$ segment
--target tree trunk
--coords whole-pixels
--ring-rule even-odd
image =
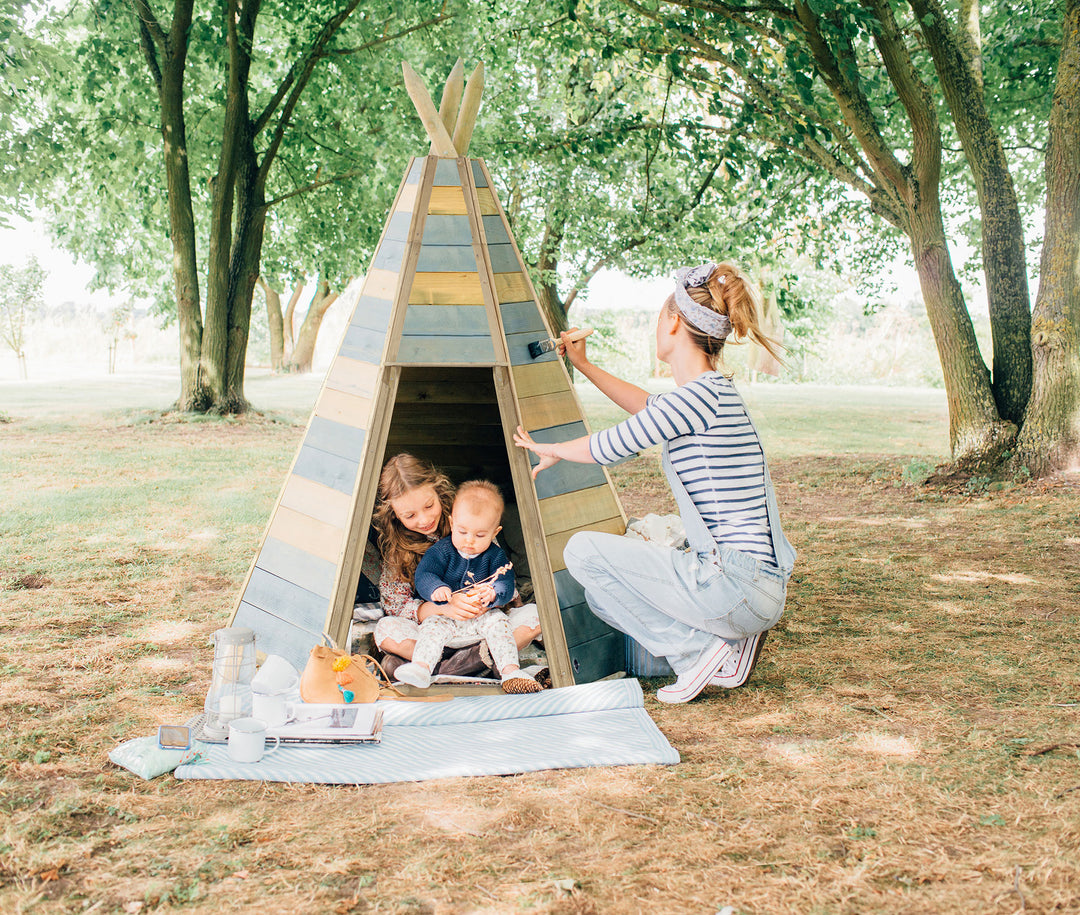
[[[981,356],[961,288],[954,274],[939,210],[925,201],[912,215],[909,233],[914,261],[943,372],[950,418],[950,446],[955,460],[962,466],[976,466],[997,460],[1015,437],[1016,425],[1000,421],[990,387],[989,373]]]
[[[287,370],[299,373],[306,373],[311,371],[315,346],[319,330],[326,312],[338,297],[337,293],[330,293],[328,280],[321,279],[317,285],[305,318],[299,332],[289,365]]]
[[[965,45],[974,39],[971,32],[959,33],[953,29],[936,0],[911,0],[911,5],[919,19],[977,191],[982,221],[982,255],[993,341],[992,388],[1000,417],[1020,426],[1031,389],[1032,358],[1030,344],[1031,314],[1022,221],[1013,182],[999,134],[988,115],[982,83],[975,71],[972,54]]]
[[[258,282],[264,293],[269,331],[270,355],[271,367],[274,372],[280,372],[283,367],[283,319],[280,294],[269,285],[261,275]]]
[[[302,273],[296,281],[284,314],[283,321],[284,345],[283,353],[285,363],[290,362],[295,348],[294,335],[294,328],[295,310],[306,281],[306,277]]]
[[[1016,467],[1025,467],[1035,477],[1074,465],[1080,451],[1080,0],[1068,0],[1063,27],[1063,40],[1049,122],[1049,139],[1046,158],[1046,229],[1041,261],[1040,282],[1034,313],[1032,343],[1034,362],[1034,385],[1014,458]]]

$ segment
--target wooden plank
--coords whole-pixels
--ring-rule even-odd
[[[345,528],[352,505],[351,495],[297,475],[292,473],[287,480],[281,496],[279,504],[334,527]]]
[[[432,186],[427,213],[433,215],[467,215],[465,198],[461,187],[444,187]]]
[[[408,184],[403,187],[395,203],[394,211],[412,214],[417,209],[416,204],[418,190],[417,185]]]
[[[256,563],[257,568],[290,582],[329,601],[337,568],[330,563],[305,551],[270,537],[264,544]]]
[[[372,398],[344,392],[330,388],[324,388],[319,397],[312,414],[359,429],[367,429],[372,409]]]
[[[422,272],[470,272],[477,271],[477,264],[471,244],[469,245],[426,245],[421,247],[416,269]]]
[[[386,331],[353,325],[349,325],[346,329],[339,350],[339,355],[359,362],[370,363],[377,366],[381,363],[384,349],[388,335]]]
[[[489,187],[476,187],[476,193],[480,207],[480,214],[485,216],[490,215],[500,215],[500,210],[493,192]]]
[[[488,245],[510,243],[511,240],[508,228],[505,221],[501,215],[486,215],[482,217],[482,222],[485,239]]]
[[[244,602],[288,620],[306,629],[318,631],[324,627],[328,608],[328,598],[317,595],[287,580],[274,575],[260,568],[256,568],[251,575],[243,597]]]
[[[457,305],[453,306],[433,305],[410,305],[407,310],[403,327],[404,335],[474,336],[488,335],[489,329],[486,307],[479,305]],[[446,378],[446,383],[453,383],[452,378]]]
[[[439,158],[436,163],[433,185],[438,186],[461,186],[460,178],[457,166],[457,160],[450,158]]]
[[[469,162],[471,169],[474,183],[476,187],[486,187],[488,186],[485,174],[477,159],[473,159]]]
[[[390,271],[396,273],[400,270],[406,247],[406,242],[384,239],[377,249],[372,262],[372,268]]]
[[[475,403],[481,398],[486,398],[492,395],[490,384],[469,381],[461,382],[451,382],[443,377],[436,381],[402,381],[399,387],[397,402],[395,406],[395,416],[402,404],[410,403],[453,404],[462,403]]]
[[[358,463],[361,456],[365,438],[365,430],[317,416],[312,416],[303,445]]]
[[[568,649],[575,682],[580,683],[592,682],[625,670],[625,635],[613,631],[612,633]]]
[[[414,157],[410,164],[410,166],[405,181],[406,185],[418,185],[426,160],[425,157]]]
[[[332,362],[324,386],[336,391],[368,398],[373,396],[377,381],[378,367],[371,363],[363,362],[340,356]]]
[[[492,272],[496,274],[518,272],[523,271],[523,266],[519,260],[514,246],[510,244],[488,245],[489,261],[491,265]]]
[[[616,631],[593,613],[586,601],[561,609],[561,614],[568,647],[572,651],[575,646],[609,635]]]
[[[568,570],[564,569],[554,574],[554,580],[560,607],[565,608],[586,602],[585,592],[583,587],[571,574]]]
[[[259,653],[281,655],[299,670],[303,671],[312,647],[320,643],[319,634],[307,631],[273,614],[242,601],[235,614],[231,625],[251,628],[256,633],[256,648]]]
[[[490,365],[495,363],[495,353],[492,338],[488,333],[482,336],[402,336],[397,359],[398,364],[415,363],[435,364],[440,363],[479,365]]]
[[[408,300],[408,304],[463,305],[483,305],[483,298],[479,275],[475,272],[449,272],[427,273],[416,272]]]
[[[395,211],[390,216],[385,231],[385,239],[397,241],[407,241],[413,217],[411,212]]]
[[[581,420],[580,407],[570,391],[519,398],[518,403],[522,424],[527,431],[572,423]]]
[[[294,474],[345,493],[351,493],[356,479],[357,462],[309,447],[304,445],[300,450],[293,467]]]
[[[388,436],[388,444],[399,444],[408,442],[438,445],[440,442],[448,446],[455,445],[467,446],[482,442],[490,442],[499,431],[501,424],[423,424],[399,423],[395,421],[391,426]]]
[[[546,338],[548,332],[535,302],[531,301],[502,303],[499,307],[504,330],[507,334],[516,333],[535,332]]]
[[[517,302],[531,299],[533,295],[531,287],[525,274],[518,272],[494,274],[496,296],[498,303],[509,302]]]
[[[604,532],[620,535],[625,534],[625,521],[621,516],[600,520],[578,528],[559,532],[546,537],[547,546],[553,573],[566,568],[563,558],[563,550],[572,535],[580,530],[588,530]]]
[[[514,366],[557,362],[559,358],[554,350],[548,351],[534,358],[531,353],[530,347],[533,343],[551,339],[545,330],[519,333],[506,333],[505,337],[510,363]]]
[[[605,484],[567,494],[563,494],[540,500],[539,505],[545,533],[549,535],[567,530],[586,527],[595,520],[608,519],[619,515],[619,507],[611,488]]]
[[[337,566],[340,556],[345,532],[340,528],[322,522],[284,506],[279,506],[268,530],[268,535],[312,554]]]
[[[455,245],[471,245],[473,236],[471,225],[467,215],[429,215],[425,221],[422,239],[423,246]]]
[[[534,483],[537,496],[541,499],[589,488],[604,483],[607,479],[601,466],[596,464],[580,464],[564,461],[541,472]],[[530,459],[530,465],[534,467],[538,460],[535,456]]]
[[[383,336],[386,334],[393,307],[393,302],[389,300],[376,298],[369,296],[361,296],[358,300],[349,325],[374,331]]]
[[[538,360],[525,364],[516,364],[511,367],[517,396],[523,398],[569,390],[570,383],[565,370],[558,360],[552,361],[542,361]]]
[[[372,268],[367,274],[362,291],[363,295],[389,300],[393,300],[395,294],[398,278],[398,272]]]
[[[421,424],[429,426],[475,423],[481,425],[499,425],[501,421],[499,406],[494,399],[494,392],[489,385],[487,391],[475,400],[458,397],[453,401],[415,403],[404,401],[400,396],[394,406],[392,424],[402,423]]]

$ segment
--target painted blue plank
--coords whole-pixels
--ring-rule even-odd
[[[399,272],[407,246],[406,241],[384,239],[376,253],[371,266],[376,269],[382,269],[394,272]]]
[[[546,330],[536,303],[532,301],[505,303],[499,305],[505,333],[534,332],[539,332],[546,335]]]
[[[539,473],[535,485],[538,498],[546,498],[600,485],[605,485],[607,481],[600,465],[594,464],[583,464],[563,461]],[[584,422],[574,422],[566,424],[530,431],[530,435],[539,443],[548,443],[569,441],[587,435]],[[532,466],[538,463],[539,459],[530,452],[528,456]]]
[[[489,335],[471,337],[441,336],[403,336],[400,344],[398,361],[402,363],[432,364],[447,363],[467,363],[491,365],[495,361],[493,341]]]
[[[306,590],[328,600],[332,596],[336,570],[335,564],[275,538],[269,536],[264,543],[256,563],[256,567],[293,583]]]
[[[474,181],[474,185],[477,187],[487,187],[487,181],[479,159],[471,159],[470,163],[472,170]]]
[[[319,636],[326,618],[319,623],[314,632],[305,630],[282,618],[245,602],[241,602],[236,614],[233,625],[252,628],[256,635],[256,646],[258,651],[282,656],[301,671],[305,668],[312,646],[322,643]]]
[[[569,647],[570,661],[575,683],[580,684],[593,682],[615,673],[625,670],[625,638],[622,633],[613,632],[573,647]]]
[[[472,232],[468,215],[428,215],[424,224],[422,243],[426,245],[472,245]]]
[[[312,418],[303,444],[321,451],[351,460],[360,461],[366,430],[352,427],[320,416],[316,416]]]
[[[460,173],[458,169],[456,159],[441,158],[437,160],[433,185],[440,186],[461,186]]]
[[[493,273],[519,273],[523,271],[523,267],[512,244],[493,244],[489,243],[488,250]]]
[[[584,589],[568,570],[564,569],[554,573],[554,579],[559,606],[564,609],[586,601]]]
[[[417,272],[476,272],[478,268],[473,248],[469,245],[425,245],[421,247],[416,268]]]
[[[529,347],[532,343],[549,339],[546,331],[532,331],[521,333],[507,333],[506,338],[510,361],[512,365],[530,364],[555,361],[559,358],[554,349],[535,358],[530,354]]]
[[[570,423],[529,432],[535,441],[542,443],[556,443],[574,440],[587,434],[586,428],[583,422],[577,421]],[[597,466],[595,465],[581,465],[585,466]]]
[[[489,245],[504,244],[510,243],[510,238],[501,216],[499,214],[482,216],[483,227],[486,240]]]
[[[402,211],[394,211],[389,220],[384,239],[399,241],[407,241],[413,218],[413,213]]]
[[[406,179],[406,184],[418,184],[425,161],[425,157],[416,157],[413,162]]]
[[[385,330],[381,331],[352,325],[347,328],[338,354],[360,361],[378,364],[381,360],[385,335]]]
[[[486,308],[482,306],[435,306],[414,304],[409,306],[406,312],[402,333],[407,336],[481,336],[490,334]]]
[[[570,648],[612,634],[615,630],[594,614],[585,601],[561,610],[561,615],[567,646]]]
[[[320,483],[341,492],[352,495],[359,463],[304,445],[300,450],[293,468],[295,474],[309,480]]]
[[[319,631],[325,623],[328,607],[327,599],[256,567],[252,572],[243,596],[243,601],[288,620],[304,628]]]
[[[378,332],[383,335],[387,332],[393,305],[391,301],[364,295],[358,300],[350,324],[356,327]]]

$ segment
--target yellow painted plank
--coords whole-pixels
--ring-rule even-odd
[[[590,524],[584,527],[557,533],[546,538],[553,573],[566,568],[563,558],[563,551],[571,536],[581,530],[591,530],[621,535],[625,533],[625,523],[622,517],[615,517]]]
[[[415,276],[409,298],[409,304],[464,305],[484,305],[479,273],[451,272],[436,272],[432,273],[418,272]]]
[[[533,296],[527,279],[523,273],[501,273],[494,274],[496,295],[498,303],[511,302],[519,302],[531,300]]]
[[[398,273],[380,269],[371,269],[365,279],[362,294],[382,299],[393,300],[396,289]]]
[[[396,212],[412,212],[414,208],[419,187],[419,184],[412,184],[403,186],[396,202],[395,209]]]
[[[279,505],[269,528],[268,535],[323,559],[336,564],[339,559],[345,533],[342,529],[310,517],[285,506]]]
[[[480,207],[480,211],[481,215],[498,215],[500,211],[493,192],[490,187],[486,188],[477,188],[476,192]]]
[[[610,487],[606,484],[542,499],[539,503],[544,533],[549,536],[568,530],[587,527],[597,520],[603,521],[619,515],[619,506]]]
[[[571,391],[567,391],[518,399],[522,423],[525,429],[530,431],[581,421],[582,417],[576,400]]]
[[[367,429],[372,407],[372,398],[345,393],[329,388],[324,388],[319,397],[314,410],[314,415],[360,429]]]
[[[570,384],[564,368],[557,362],[550,361],[511,366],[518,398],[522,398],[570,390]]]
[[[341,392],[370,398],[374,393],[378,372],[378,366],[368,363],[358,361],[340,355],[333,361],[325,382],[326,387]]]
[[[352,498],[348,495],[321,484],[296,475],[290,475],[281,494],[280,505],[334,527],[344,529],[347,523],[352,505]]]
[[[467,215],[467,210],[462,187],[442,186],[432,187],[428,208],[428,213],[434,215]]]

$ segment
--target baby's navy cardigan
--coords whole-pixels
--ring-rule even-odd
[[[452,538],[448,535],[430,546],[418,564],[414,579],[414,588],[422,599],[430,601],[432,593],[440,587],[447,586],[456,591],[487,578],[508,562],[507,554],[494,542],[480,555],[470,560],[463,557],[452,543]],[[515,576],[512,568],[501,574],[492,584],[497,594],[490,607],[500,607],[509,603],[513,596],[515,588]]]

